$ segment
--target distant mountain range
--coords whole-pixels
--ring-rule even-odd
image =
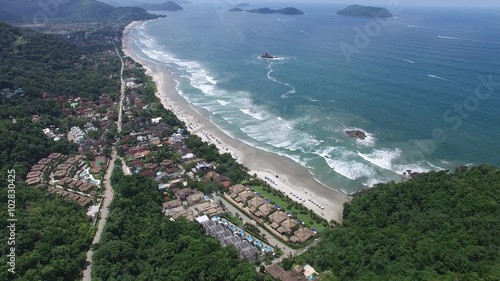
[[[161,16],[150,14],[144,9],[137,7],[114,7],[99,1],[93,0],[78,0],[56,1],[13,0],[0,0],[0,21],[15,23],[42,23],[53,18],[73,19],[114,20],[143,20],[157,18]],[[62,4],[57,3],[62,2]]]
[[[130,6],[134,6],[141,7],[142,5],[153,4],[161,4],[165,2],[165,0],[100,0],[100,1],[116,7]],[[186,4],[190,4],[193,3],[187,0],[175,0],[175,3],[182,5]]]
[[[162,2],[164,3],[154,4],[146,3],[135,5],[133,6],[139,7],[145,9],[149,11],[172,11],[183,10],[183,7],[176,3],[172,1]]]

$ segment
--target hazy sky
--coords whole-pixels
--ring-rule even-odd
[[[500,8],[500,0],[188,0],[194,3],[199,2],[219,2],[233,5],[244,2],[256,5],[263,3],[269,4],[274,3],[285,6],[294,4],[295,3],[311,3],[313,2],[349,5],[354,4],[387,7],[392,3],[397,3],[397,1],[406,6],[454,6],[491,7],[496,7]],[[140,2],[159,3],[165,2],[167,0],[99,0],[108,3],[127,5]]]
[[[455,6],[490,7],[500,7],[500,0],[308,0],[253,0],[241,0],[240,2],[246,2],[251,4],[253,3],[262,2],[273,3],[273,2],[286,4],[286,3],[311,2],[333,3],[338,4],[344,4],[348,5],[353,4],[379,6],[383,7],[387,6],[391,3],[398,3],[395,1],[400,1],[403,5],[420,6]],[[228,0],[228,2],[239,2],[234,0]],[[191,0],[194,2],[197,0]]]

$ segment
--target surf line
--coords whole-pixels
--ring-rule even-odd
[[[270,75],[274,72],[273,67],[272,69],[273,62],[269,62],[267,67],[269,70],[267,74],[268,79],[272,81],[277,83],[282,84],[292,89],[289,90],[289,91],[282,95],[281,94],[281,98],[288,98],[288,97],[296,92],[295,88],[291,85],[285,82],[280,81]]]

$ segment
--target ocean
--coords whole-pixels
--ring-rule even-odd
[[[319,182],[332,187],[340,187],[344,193],[352,193],[362,186],[372,186],[376,183],[401,180],[401,174],[407,170],[422,172],[484,163],[500,165],[500,43],[499,10],[479,9],[398,7],[396,18],[385,21],[368,18],[337,16],[336,12],[344,7],[333,4],[294,4],[306,14],[297,16],[228,12],[223,0],[214,2],[185,5],[185,11],[167,13],[167,17],[140,25],[130,32],[131,50],[141,58],[167,68],[177,83],[179,93],[213,123],[229,135],[255,147],[290,158],[306,168]],[[346,134],[345,130],[361,130],[367,133],[367,139],[357,141]],[[279,58],[270,60],[259,58],[265,51]],[[277,3],[258,7],[282,8]]]

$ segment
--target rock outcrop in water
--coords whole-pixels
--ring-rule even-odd
[[[389,18],[394,16],[387,10],[383,8],[377,7],[364,6],[356,5],[351,5],[337,12],[338,15],[351,16],[372,17],[376,17]]]
[[[364,140],[367,136],[365,132],[358,130],[346,130],[346,133],[351,137],[356,139],[360,139]]]
[[[272,59],[277,58],[277,57],[270,54],[266,52],[267,53],[265,53],[261,55],[260,54],[260,58],[267,59]]]

